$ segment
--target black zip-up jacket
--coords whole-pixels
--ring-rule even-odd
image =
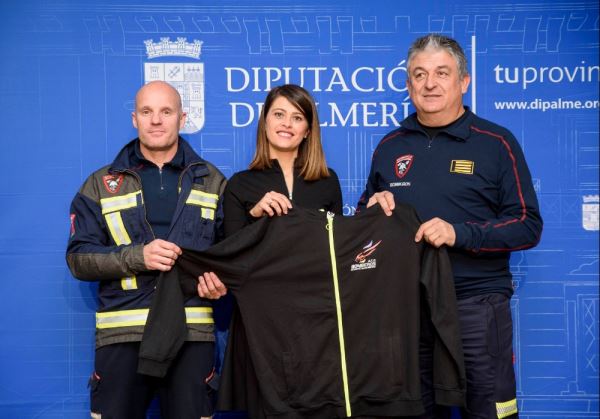
[[[293,190],[288,190],[283,172],[277,159],[272,159],[270,167],[261,170],[251,169],[236,173],[229,179],[223,195],[224,225],[226,237],[259,220],[251,216],[249,212],[267,192],[274,191],[288,196],[293,205],[309,209],[330,211],[341,216],[343,204],[341,189],[337,174],[329,167],[329,176],[312,181],[306,181],[300,173],[301,167],[294,166]],[[217,410],[230,411],[245,411],[253,419],[264,419],[264,411],[253,364],[249,360],[244,326],[236,303],[234,305],[227,338],[226,350],[221,365]],[[218,309],[235,301],[231,295],[221,298],[215,306],[215,325],[224,324],[227,318],[219,315],[225,311]]]
[[[429,313],[434,329],[434,384],[436,403],[462,406],[465,392],[465,377],[454,290],[449,261],[445,250],[414,242],[414,236],[420,222],[413,208],[399,204],[391,217],[385,216],[379,207],[374,207],[355,217],[335,217],[330,213],[305,210],[295,207],[287,216],[264,218],[204,252],[184,251],[173,270],[164,274],[164,281],[181,281],[186,292],[194,292],[198,275],[208,270],[215,271],[236,297],[246,329],[251,359],[254,365],[264,401],[266,417],[290,418],[305,417],[318,418],[415,415],[423,413],[419,366],[420,317],[422,310]],[[170,310],[156,298],[151,310]]]

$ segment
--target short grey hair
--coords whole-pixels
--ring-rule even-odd
[[[463,50],[457,41],[449,37],[439,34],[429,34],[415,40],[408,50],[407,67],[409,71],[408,77],[410,78],[410,64],[415,55],[427,49],[444,50],[447,52],[456,60],[459,72],[459,76],[461,80],[468,75],[467,64],[467,60]]]

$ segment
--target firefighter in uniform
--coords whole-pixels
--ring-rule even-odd
[[[67,263],[74,277],[86,281],[98,281],[99,306],[96,315],[96,343],[95,368],[90,380],[92,418],[145,418],[147,408],[156,394],[159,398],[162,416],[166,418],[194,418],[211,416],[213,411],[209,387],[214,360],[214,323],[210,301],[197,296],[186,300],[184,308],[188,331],[186,340],[162,378],[138,373],[138,353],[159,273],[170,270],[183,247],[198,250],[205,250],[219,238],[222,227],[222,211],[220,198],[226,181],[218,169],[198,156],[187,142],[179,136],[179,130],[184,126],[186,117],[178,91],[165,82],[155,81],[145,85],[137,93],[132,120],[139,137],[124,146],[111,164],[91,174],[76,195],[71,204],[71,232],[67,250]]]
[[[510,299],[513,293],[512,280],[509,264],[510,252],[533,248],[540,240],[543,223],[530,172],[518,142],[509,130],[474,114],[462,101],[470,81],[464,51],[455,40],[439,34],[429,34],[416,40],[409,50],[407,62],[407,88],[416,112],[401,122],[401,127],[389,133],[381,140],[373,154],[371,169],[365,190],[359,202],[357,212],[378,202],[388,215],[396,202],[407,203],[415,207],[423,222],[415,236],[415,241],[424,241],[434,246],[447,246],[452,265],[461,329],[467,379],[467,408],[460,413],[466,419],[504,418],[517,416],[516,383],[513,365],[512,326]],[[427,372],[431,366],[431,357],[421,356],[424,389],[432,389]],[[450,417],[446,408],[434,408],[432,399],[425,408],[436,411],[436,417]]]

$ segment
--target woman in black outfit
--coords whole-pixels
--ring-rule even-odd
[[[258,122],[256,151],[248,170],[238,172],[231,177],[224,192],[224,217],[225,233],[228,237],[263,216],[283,216],[295,206],[330,211],[341,215],[343,203],[339,181],[335,172],[327,167],[321,142],[319,121],[315,103],[310,94],[300,86],[289,84],[272,88],[266,99]],[[255,371],[247,350],[246,333],[253,333],[245,329],[237,307],[235,307],[231,323],[219,393],[218,410],[246,410],[251,419],[259,419],[265,416]],[[217,286],[205,275],[200,278],[199,289],[201,296],[210,296]],[[223,292],[217,292],[213,295],[217,297]]]
[[[319,122],[315,104],[308,92],[300,86],[292,85],[283,85],[272,89],[267,97],[258,122],[256,152],[248,170],[237,173],[230,178],[224,194],[225,229],[227,237],[260,217],[286,214],[293,205],[311,209],[322,209],[341,214],[342,208],[342,199],[339,181],[335,172],[327,167],[321,143]]]

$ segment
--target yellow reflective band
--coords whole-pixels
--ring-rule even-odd
[[[112,237],[117,245],[127,245],[131,243],[131,240],[125,228],[120,212],[115,212],[104,215]]]
[[[138,288],[137,285],[137,281],[135,276],[131,277],[126,277],[121,279],[121,285],[123,290],[133,290]]]
[[[509,401],[503,402],[496,402],[497,417],[500,419],[516,414],[518,411],[516,398]]]
[[[333,278],[335,299],[338,325],[338,331],[340,348],[342,377],[347,417],[352,416],[349,391],[345,350],[344,333],[341,306],[341,302],[339,290],[339,285],[337,273],[337,268],[334,244],[333,235],[333,220],[334,214],[328,211],[327,216],[327,227],[329,239],[329,244]]]
[[[217,203],[219,198],[218,195],[204,192],[198,190],[192,189],[187,199],[186,204],[197,205],[204,207],[215,209],[217,208]]]
[[[100,202],[102,209],[102,214],[106,214],[112,212],[119,211],[125,209],[132,208],[137,206],[137,195],[141,194],[141,190],[136,192],[130,193],[125,195],[107,198],[101,199]]]
[[[100,329],[133,326],[144,326],[146,322],[149,313],[149,309],[134,309],[132,310],[126,310],[107,312],[96,313],[96,327]],[[214,324],[213,311],[211,307],[185,307],[186,317],[186,323],[191,324]]]
[[[96,327],[99,329],[132,326],[144,326],[150,309],[136,309],[134,310],[128,310],[109,312],[96,313]]]
[[[206,208],[201,208],[201,217],[207,219],[214,220],[215,216],[215,211],[214,209]]]
[[[194,324],[210,324],[214,323],[213,316],[213,311],[211,307],[187,307],[185,308],[187,323]]]
[[[120,212],[116,212],[114,213],[110,213],[105,215],[106,221],[113,239],[117,245],[127,245],[131,243],[131,240],[125,228]]]

